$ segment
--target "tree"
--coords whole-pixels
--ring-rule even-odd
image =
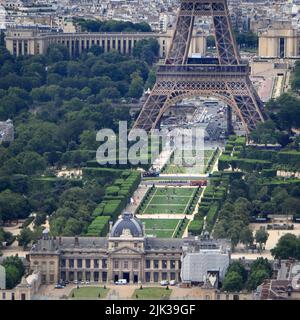
[[[258,244],[259,242],[260,250],[262,250],[262,246],[264,243],[265,245],[268,239],[269,235],[269,233],[263,228],[261,228],[257,230],[255,234],[255,240]]]
[[[25,250],[29,244],[30,244],[34,237],[34,235],[32,231],[28,228],[23,228],[20,233],[17,237],[18,243],[18,245],[23,247]]]
[[[81,149],[90,150],[96,150],[99,145],[99,144],[96,140],[96,132],[91,130],[85,130],[80,134],[79,138],[80,142],[80,147]]]
[[[17,256],[12,256],[5,258],[2,264],[5,268],[6,272],[6,285],[7,289],[11,289],[15,287],[21,280],[22,276],[24,275],[25,269],[21,259],[16,255]]]
[[[239,261],[233,261],[229,266],[227,272],[227,273],[235,271],[236,272],[242,276],[243,282],[244,283],[246,282],[247,278],[247,272],[243,264]]]
[[[247,286],[248,290],[255,290],[265,279],[269,278],[267,271],[262,269],[263,270],[257,270],[251,273],[250,274]]]
[[[0,220],[5,221],[10,221],[21,218],[26,218],[28,215],[30,211],[30,207],[29,203],[27,199],[21,195],[13,192],[8,189],[0,193]]]
[[[247,287],[249,290],[253,290],[257,288],[263,281],[264,280],[271,277],[273,272],[272,267],[268,260],[269,259],[260,258],[256,259],[251,265],[250,272],[248,280]]]
[[[233,271],[227,273],[223,281],[222,290],[232,292],[237,292],[242,290],[243,286],[243,279],[241,275],[237,272]]]
[[[271,249],[271,253],[274,258],[277,259],[287,259],[291,258],[300,259],[300,238],[297,238],[295,235],[288,233],[281,237],[275,247],[275,248]]]
[[[253,234],[249,227],[246,227],[241,231],[240,236],[240,240],[244,245],[248,246],[252,244],[254,240]]]
[[[143,80],[139,74],[140,73],[136,72],[132,74],[131,77],[132,78],[128,93],[128,96],[134,98],[139,98],[142,96],[143,92]]]

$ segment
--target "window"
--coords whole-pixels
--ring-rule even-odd
[[[46,276],[47,275],[43,274],[41,280],[42,284],[46,284]]]
[[[24,42],[24,54],[27,55],[28,53],[28,42],[26,39]]]
[[[114,245],[115,248],[118,248],[118,242],[115,242]]]
[[[220,300],[221,296],[220,298],[220,294],[217,294],[216,296],[216,300]]]
[[[146,268],[149,269],[151,265],[151,260],[146,260]]]
[[[102,268],[105,269],[107,268],[107,260],[106,259],[102,259]]]
[[[54,275],[52,274],[50,274],[50,283],[54,283]]]
[[[99,281],[99,272],[94,272],[94,281],[97,282]]]
[[[233,296],[233,300],[239,300],[239,295],[235,294]]]
[[[279,43],[279,50],[280,52],[279,51],[280,58],[284,58],[285,56],[285,38],[280,38]]]
[[[159,274],[158,272],[154,272],[153,276],[154,274],[154,282],[158,282],[158,278]]]
[[[6,298],[6,293],[4,291],[2,294],[2,300],[5,300]]]
[[[119,261],[118,260],[114,260],[114,269],[118,269],[119,267]]]
[[[175,272],[171,272],[170,275],[170,280],[176,280],[176,273]]]
[[[13,54],[16,55],[17,53],[17,43],[15,39],[13,42]]]
[[[22,53],[22,42],[20,41],[18,41],[18,54],[21,55]]]
[[[133,269],[138,269],[139,267],[139,261],[138,260],[134,260],[133,263]]]
[[[98,259],[94,259],[94,268],[99,268],[99,263]]]
[[[167,280],[167,272],[162,272],[162,280]]]
[[[151,272],[146,272],[145,274],[146,282],[150,282],[151,280]]]
[[[102,272],[102,282],[106,282],[107,280],[107,272]]]
[[[60,266],[63,268],[67,267],[66,266],[66,260],[64,259],[62,259],[60,263]]]
[[[74,259],[69,259],[69,266],[70,268],[74,268]]]
[[[154,268],[157,269],[159,268],[159,261],[158,260],[154,260]]]
[[[90,266],[91,262],[90,264],[90,259],[86,259],[86,268],[90,268]]]
[[[167,268],[167,260],[162,260],[162,268],[165,269]]]
[[[82,259],[77,259],[77,268],[82,268]]]
[[[124,269],[128,269],[128,260],[125,260],[123,264]]]
[[[175,269],[175,264],[176,266],[175,261],[176,260],[170,260],[170,267],[171,269]]]

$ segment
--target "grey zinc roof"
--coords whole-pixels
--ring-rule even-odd
[[[114,237],[120,237],[122,234],[124,229],[129,229],[133,237],[142,237],[143,235],[143,228],[141,222],[130,213],[124,213],[122,217],[118,220],[117,221],[112,228],[111,232],[111,236]]]
[[[75,237],[58,237],[55,239],[49,240],[45,240],[41,239],[32,247],[31,252],[39,252],[48,251],[54,252],[59,250],[74,249],[83,249],[85,250],[98,248],[98,249],[107,247],[107,238],[99,237],[77,237],[78,241],[75,246]]]
[[[149,237],[145,239],[145,246],[146,250],[156,249],[179,250],[181,249],[183,245],[185,240],[184,239],[166,238],[161,238]]]

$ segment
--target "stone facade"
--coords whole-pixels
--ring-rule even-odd
[[[145,236],[144,226],[135,217],[130,214],[124,214],[110,229],[108,237],[50,237],[47,231],[44,232],[43,237],[31,250],[28,256],[30,263],[30,269],[40,271],[42,284],[54,284],[61,280],[66,280],[72,282],[75,280],[109,284],[121,279],[126,279],[130,283],[158,283],[162,280],[175,280],[180,283],[181,259],[184,245],[195,244],[195,240],[200,245],[201,241],[193,238],[179,239],[170,238],[164,239]]]
[[[280,22],[274,24],[265,31],[260,32],[259,37],[259,56],[269,58],[295,58],[300,57],[300,34],[298,30],[294,28],[288,23]]]
[[[118,51],[123,54],[131,54],[136,42],[143,39],[156,38],[160,45],[160,58],[164,58],[166,55],[172,40],[172,31],[170,30],[166,33],[88,33],[62,33],[52,32],[42,33],[37,29],[32,30],[22,29],[11,29],[6,34],[6,48],[13,54],[17,56],[24,55],[28,55],[45,54],[49,45],[54,43],[65,45],[69,50],[71,56],[78,54],[94,45],[102,47],[105,53],[114,50]],[[204,56],[206,49],[206,36],[195,32],[191,42],[190,53],[198,53]]]

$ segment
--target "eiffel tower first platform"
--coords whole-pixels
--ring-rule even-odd
[[[139,115],[133,127],[149,131],[159,126],[161,117],[168,108],[184,98],[198,96],[215,97],[223,101],[229,108],[235,112],[240,119],[247,134],[256,127],[258,122],[264,121],[265,117],[263,110],[263,105],[249,78],[250,69],[247,62],[242,61],[239,54],[233,33],[226,0],[181,0],[180,8],[177,16],[176,27],[173,34],[172,43],[164,63],[158,65],[156,82]],[[195,17],[211,17],[213,22],[217,56],[213,58],[204,58],[198,59],[188,58],[189,49]]]

